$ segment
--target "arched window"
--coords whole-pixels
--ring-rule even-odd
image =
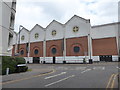
[[[23,34],[21,37],[21,40],[24,40],[25,38],[25,36]]]
[[[36,40],[39,36],[39,34],[37,33],[35,33],[35,38]]]
[[[22,56],[24,54],[24,50],[21,50],[20,53]]]
[[[34,53],[36,56],[39,52],[39,50],[37,49],[36,50],[35,48]]]
[[[53,36],[55,36],[57,32],[55,31],[57,30],[53,30],[52,33]]]
[[[74,52],[76,53],[80,52],[80,47],[76,46],[74,48]]]
[[[73,27],[73,32],[78,32],[79,31],[79,27],[78,26],[74,26],[76,27]]]
[[[52,52],[51,50],[52,54],[56,54],[57,50],[56,48],[52,48]]]

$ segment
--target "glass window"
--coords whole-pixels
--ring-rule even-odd
[[[24,40],[25,38],[24,34],[21,38],[21,40]]]
[[[57,30],[53,30],[52,33],[53,36],[55,36],[57,32],[55,31]]]
[[[77,46],[74,47],[74,52],[77,53],[80,51],[80,48]]]
[[[39,36],[39,34],[37,32],[35,35],[36,40]]]
[[[24,50],[21,50],[20,54],[23,55],[24,54]]]
[[[79,28],[80,27],[77,26],[73,27],[73,32],[78,32]]]
[[[36,55],[39,53],[38,49],[35,49],[34,51],[34,55],[35,53]]]
[[[56,54],[57,51],[56,48],[52,48],[52,54]]]

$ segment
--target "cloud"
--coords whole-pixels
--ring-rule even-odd
[[[15,31],[18,31],[19,25],[23,25],[25,28],[29,29],[29,30],[33,28],[35,24],[38,24],[44,27],[46,27],[51,21],[55,19],[56,20],[62,23],[66,23],[72,16],[76,14],[77,15],[86,19],[90,19],[92,25],[102,24],[106,23],[115,22],[118,20],[118,15],[117,11],[118,7],[118,0],[83,0],[18,0],[17,3],[16,21],[15,22]]]

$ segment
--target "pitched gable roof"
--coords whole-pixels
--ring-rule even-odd
[[[45,28],[48,28],[52,23],[56,23],[60,25],[64,25],[63,24],[55,20],[54,20]]]
[[[43,30],[45,30],[45,28],[44,28],[38,24],[36,24],[30,31],[30,32],[34,30],[34,28],[38,26],[40,28]]]
[[[76,15],[75,15],[69,19],[65,24],[66,24],[72,20],[72,19],[76,17],[85,21],[90,23],[90,19],[86,19]]]

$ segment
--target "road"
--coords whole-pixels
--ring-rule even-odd
[[[9,83],[3,83],[3,88],[107,88],[118,88],[118,69],[120,69],[118,66],[118,63],[112,62],[106,62],[108,63],[104,63],[86,64],[30,64],[28,65],[30,69],[37,69],[35,70],[42,69],[53,69],[54,71],[50,73],[43,75],[35,76],[27,79],[17,80],[13,82]]]

